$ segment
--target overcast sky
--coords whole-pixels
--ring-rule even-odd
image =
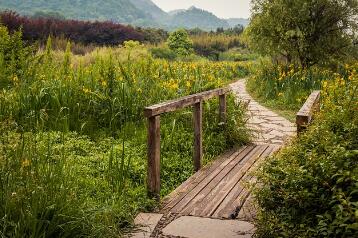
[[[250,14],[250,0],[151,0],[155,3],[161,8],[166,11],[178,9],[186,9],[193,5],[199,8],[207,10],[222,18],[248,18]]]

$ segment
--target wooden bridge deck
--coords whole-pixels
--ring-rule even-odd
[[[163,214],[174,214],[225,219],[236,219],[251,221],[254,217],[254,210],[250,201],[250,193],[247,187],[249,182],[253,182],[253,177],[252,172],[262,160],[280,148],[278,145],[249,145],[242,148],[229,151],[210,164],[199,171],[191,177],[167,197],[162,203],[162,207],[159,212]]]

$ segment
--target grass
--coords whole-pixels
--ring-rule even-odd
[[[10,35],[1,27],[0,54],[0,194],[0,236],[8,237],[119,237],[130,227],[134,216],[140,211],[149,211],[157,205],[146,196],[146,121],[143,115],[143,107],[159,102],[223,86],[232,80],[248,74],[247,64],[230,62],[170,62],[152,58],[145,47],[132,43],[120,48],[101,48],[83,56],[72,56],[69,44],[65,52],[54,52],[49,41],[45,50],[34,53],[31,47],[25,47],[20,36]],[[161,122],[162,196],[166,195],[193,173],[192,159],[193,141],[192,114],[189,108],[163,116]],[[244,108],[236,103],[231,95],[228,99],[228,122],[225,127],[218,124],[218,99],[208,101],[204,105],[204,137],[205,163],[234,145],[246,143],[249,137],[245,127]]]

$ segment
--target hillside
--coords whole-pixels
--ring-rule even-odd
[[[205,30],[214,30],[220,27],[227,28],[231,27],[230,26],[225,20],[219,18],[213,14],[209,12],[195,7],[192,7],[187,10],[183,11],[180,11],[173,15],[171,21],[170,26],[173,27],[182,27],[191,29],[195,28],[199,28]]]
[[[96,0],[64,0],[60,1],[56,0],[29,0],[25,1],[21,0],[0,0],[0,9],[9,9],[17,11],[21,14],[32,15],[39,11],[48,12],[48,11],[57,12],[67,18],[83,20],[109,20],[122,23],[131,23],[142,19],[146,20],[150,20],[151,16],[140,10],[131,3],[132,0],[104,0],[100,1]]]
[[[250,23],[249,19],[241,18],[230,18],[225,20],[229,23],[230,27],[234,27],[238,25],[241,25],[245,27],[249,24],[249,21]]]
[[[175,29],[180,27],[189,29],[194,28],[200,28],[204,30],[214,30],[220,27],[224,28],[228,28],[238,24],[247,25],[246,19],[229,19],[228,21],[219,18],[213,14],[207,11],[193,7],[186,10],[178,10],[167,13],[160,8],[150,0],[104,0],[100,1],[96,0],[64,0],[60,1],[56,0],[11,0],[0,0],[0,10],[12,10],[24,15],[35,16],[44,16],[48,15],[67,18],[68,19],[99,21],[104,21],[108,20],[113,22],[130,24],[138,26],[163,28],[169,30]]]

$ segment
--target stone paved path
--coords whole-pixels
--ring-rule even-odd
[[[128,237],[140,238],[149,237],[170,238],[174,237],[185,238],[213,238],[217,237],[238,238],[246,238],[252,237],[255,230],[251,220],[240,216],[241,211],[235,220],[226,219],[215,219],[207,217],[186,216],[178,213],[158,214],[139,214],[134,223],[143,228]],[[278,148],[285,144],[289,139],[296,135],[296,128],[295,124],[282,117],[257,103],[248,93],[245,86],[245,80],[241,80],[231,85],[231,86],[238,100],[247,105],[248,126],[252,133],[252,144],[261,145],[273,146]],[[249,210],[255,210],[252,200],[251,194],[241,209],[242,211]]]
[[[252,131],[252,142],[258,144],[274,144],[281,145],[296,134],[296,125],[261,105],[256,102],[248,93],[245,86],[245,80],[241,80],[231,85],[231,86],[238,99],[248,105],[248,126]]]

